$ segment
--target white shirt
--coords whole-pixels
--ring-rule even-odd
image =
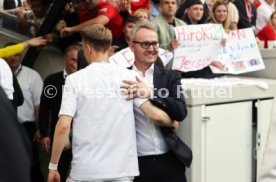
[[[160,130],[160,127],[150,120],[144,113],[140,108],[134,107],[136,130],[137,148],[138,152],[138,156],[158,155],[166,153],[170,149],[165,141],[163,136]],[[153,83],[154,64],[145,72],[145,75],[140,71],[133,65],[133,70],[137,72],[149,86],[149,87],[154,88]]]
[[[6,61],[0,58],[0,85],[6,94],[9,99],[12,100],[13,100],[13,94],[14,90],[13,85],[13,79],[12,72],[9,66],[6,62]]]
[[[123,80],[135,80],[136,72],[105,62],[95,62],[81,70],[68,76],[64,87],[61,107],[59,115],[68,115],[74,117],[73,128],[73,140],[72,144],[73,156],[71,167],[70,177],[74,180],[83,180],[89,181],[107,179],[116,179],[135,176],[139,175],[138,166],[134,118],[133,105],[133,100],[127,101],[125,95],[123,98],[120,86]],[[147,100],[144,99],[134,99],[134,104],[138,107]]]
[[[271,5],[270,5],[264,0],[260,0],[261,5],[257,8],[257,12],[256,27],[256,32],[258,33],[269,21],[271,15],[274,11],[274,3]]]
[[[22,123],[28,121],[34,121],[36,120],[35,113],[35,106],[39,106],[40,102],[40,97],[42,93],[43,86],[43,82],[39,74],[34,70],[25,66],[21,66],[15,71],[15,75],[17,76],[17,79],[23,93],[24,98],[24,102],[23,105],[19,106],[18,109],[18,118],[21,124]]]

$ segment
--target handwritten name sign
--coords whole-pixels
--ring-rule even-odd
[[[180,47],[174,50],[174,55],[173,65],[172,69],[185,72],[199,70],[205,67],[209,66],[214,59],[216,57],[220,54],[221,50],[221,41],[225,35],[222,25],[218,24],[205,24],[201,25],[197,25],[181,26],[174,28],[176,34],[176,38],[180,43]]]
[[[246,28],[248,29],[243,29],[231,31],[230,30],[227,34],[227,41],[226,45],[222,50],[222,52],[216,59],[225,65],[225,69],[222,71],[216,68],[211,66],[212,71],[215,73],[221,73],[238,74],[255,71],[264,69],[265,68],[256,40],[252,29],[250,28]]]

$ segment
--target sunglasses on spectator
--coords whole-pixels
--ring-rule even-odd
[[[140,44],[141,47],[145,49],[147,49],[151,46],[154,48],[158,48],[159,46],[159,42],[153,41],[155,42],[146,42],[148,41],[141,42],[137,41],[133,41],[133,43]]]

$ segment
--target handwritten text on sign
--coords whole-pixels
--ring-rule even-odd
[[[213,72],[218,73],[226,73],[237,74],[249,72],[264,69],[265,67],[259,50],[256,41],[253,31],[250,27],[246,29],[242,29],[233,31],[230,31],[227,35],[227,42],[226,46],[222,49],[222,54],[220,54],[217,58],[217,60],[223,63],[227,69],[226,68],[223,72],[215,68],[211,67]]]
[[[221,41],[225,34],[222,25],[216,24],[204,24],[202,25],[195,25],[183,26],[175,27],[176,38],[180,43],[179,48],[175,49],[174,54],[173,66],[172,69],[181,71],[186,72],[190,71],[194,71],[202,69],[205,67],[209,66],[216,56],[220,54],[221,48]]]

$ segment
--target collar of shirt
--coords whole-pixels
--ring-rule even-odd
[[[133,70],[137,72],[137,74],[138,72],[140,76],[144,78],[145,77],[147,77],[151,75],[153,76],[154,68],[154,64],[153,64],[146,70],[145,75],[142,73],[143,72],[139,70],[135,65],[134,63],[133,66]]]
[[[14,72],[16,76],[17,77],[20,73],[22,71],[22,67],[21,63],[15,72]]]
[[[64,67],[63,76],[65,80],[66,78],[68,75],[68,74],[65,69]]]
[[[175,19],[174,18],[172,22],[168,22],[168,24],[174,26],[172,27],[176,27]]]

